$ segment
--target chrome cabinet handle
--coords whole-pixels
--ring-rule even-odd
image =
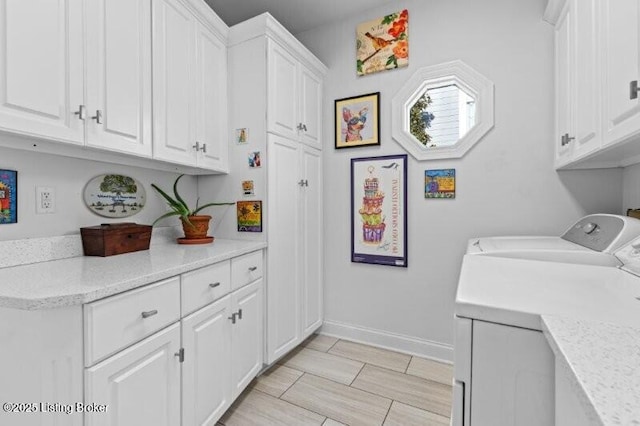
[[[209,286],[210,288],[214,288],[218,287],[221,283],[220,282],[216,282],[214,283],[210,283]]]
[[[256,271],[258,269],[257,266],[251,266],[253,267],[249,267],[248,270],[251,272]]]
[[[308,187],[308,180],[304,179],[301,179],[298,183],[301,187],[305,187],[304,186]]]
[[[640,89],[638,86],[638,81],[636,80],[630,82],[630,98],[631,100],[639,98],[638,97],[638,93],[640,90]]]
[[[196,144],[192,146],[195,150],[196,152],[200,150],[200,144],[197,140],[195,143]]]
[[[79,105],[79,107],[78,111],[76,111],[75,110],[74,115],[77,115],[79,119],[84,121],[86,118],[86,107],[83,105]]]
[[[102,111],[100,110],[96,110],[96,115],[91,117],[91,119],[96,120],[97,125],[98,124],[102,124]]]
[[[575,140],[575,137],[570,137],[568,133],[565,134],[561,136],[561,146],[564,146],[568,144],[573,140]]]
[[[203,153],[206,153],[207,151],[207,147],[206,149],[207,144],[205,142],[204,144],[203,142],[202,147],[201,149]]]
[[[149,311],[146,311],[141,313],[142,318],[145,319],[153,316],[158,314],[158,310],[153,310]]]
[[[230,317],[228,317],[232,322],[232,324],[235,324],[236,322],[236,317],[237,313],[233,313]]]
[[[238,313],[237,311],[238,319],[240,319],[241,321],[242,317],[242,309],[239,309]]]
[[[297,126],[297,130],[301,131],[303,128],[303,124],[301,123],[300,122]]]
[[[307,128],[306,124],[302,124],[302,131],[303,129],[306,133],[307,130]]]

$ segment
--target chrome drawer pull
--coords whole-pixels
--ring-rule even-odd
[[[232,316],[228,317],[232,322],[232,324],[235,324],[236,322],[236,317],[237,313],[233,313]]]
[[[145,319],[154,316],[154,315],[158,314],[158,310],[152,310],[150,311],[146,311],[141,313],[142,318]]]
[[[258,269],[257,266],[251,266],[253,267],[249,267],[248,270],[251,272],[256,271]]]
[[[218,287],[221,283],[220,282],[216,282],[214,283],[210,283],[209,286],[210,288],[214,288]]]
[[[242,309],[239,309],[238,313],[237,311],[238,319],[242,320]]]

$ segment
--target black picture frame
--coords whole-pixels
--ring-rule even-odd
[[[335,146],[336,149],[376,146],[380,146],[380,92],[376,92],[367,94],[334,100],[334,124]]]

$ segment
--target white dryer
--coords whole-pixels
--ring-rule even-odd
[[[562,236],[513,236],[474,238],[468,241],[467,254],[497,253],[516,252],[522,253],[526,252],[533,253],[541,251],[573,251],[606,253],[611,254],[635,238],[640,235],[640,220],[631,217],[607,214],[594,214],[583,217],[574,224]]]

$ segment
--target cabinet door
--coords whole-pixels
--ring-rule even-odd
[[[196,139],[203,148],[198,155],[198,167],[219,170],[228,170],[228,142],[226,129],[227,125],[227,67],[226,46],[212,32],[199,23],[197,27],[196,52],[196,109]]]
[[[235,323],[231,325],[232,379],[232,399],[236,398],[260,371],[262,367],[263,339],[262,286],[262,278],[238,290],[231,295],[232,312],[237,314]]]
[[[151,122],[151,0],[91,0],[86,2],[87,12],[86,38],[87,48],[87,98],[86,105],[88,110],[87,127],[87,145],[150,157],[152,153]]]
[[[572,48],[575,59],[575,79],[573,105],[575,129],[572,135],[576,139],[570,143],[575,143],[574,152],[574,158],[582,157],[600,147],[602,142],[601,134],[600,79],[601,74],[599,66],[599,61],[597,17],[597,0],[571,0],[571,7],[573,11],[575,30],[575,36]]]
[[[556,167],[559,167],[571,160],[574,143],[565,141],[565,135],[573,136],[573,132],[571,127],[572,117],[571,103],[573,78],[571,72],[573,66],[573,62],[571,46],[573,38],[572,28],[573,18],[573,14],[569,4],[572,2],[567,2],[558,20],[555,30],[555,42],[556,62],[555,66],[556,78],[556,131],[554,136],[555,152],[555,159]]]
[[[154,158],[194,166],[196,162],[194,118],[195,70],[195,18],[180,0],[153,0],[153,41],[153,138]]]
[[[301,140],[306,143],[319,149],[322,149],[321,132],[321,118],[322,80],[305,68],[301,66],[300,81],[301,103],[300,115],[300,120],[304,127],[300,132]]]
[[[0,0],[0,129],[18,133],[84,145],[84,123],[75,113],[84,102],[83,89],[83,2],[79,0],[62,0],[58,1],[44,0],[18,1]]]
[[[185,350],[185,359],[183,365],[182,426],[200,425],[213,425],[219,419],[229,406],[231,401],[231,374],[229,366],[231,365],[231,323],[229,319],[231,314],[230,295],[198,311],[182,320],[182,330],[183,346]]]
[[[471,400],[471,425],[483,425],[506,426],[518,425],[525,426],[554,425],[554,356],[545,338],[541,332],[479,321],[473,321],[473,334]]]
[[[269,41],[268,50],[268,131],[296,140],[299,136],[298,132],[300,123],[298,115],[299,102],[298,83],[298,61],[283,48],[273,41]]]
[[[300,206],[299,199],[302,188],[298,183],[301,178],[298,171],[299,157],[299,143],[273,135],[269,135],[268,150],[269,162],[268,173],[268,182],[267,237],[268,241],[267,260],[268,281],[267,308],[267,345],[268,363],[271,363],[300,343],[300,271],[301,265],[299,235],[299,212]]]
[[[102,425],[135,426],[143,425],[172,426],[180,424],[180,360],[174,355],[180,350],[180,324],[174,324],[137,344],[86,370],[85,375],[85,404],[95,403],[109,405],[106,413],[85,414],[85,421],[88,426]]]
[[[306,185],[302,188],[301,206],[302,238],[302,277],[301,282],[302,286],[303,310],[303,338],[311,334],[322,325],[323,317],[323,282],[322,261],[323,257],[322,246],[323,237],[322,226],[323,222],[322,209],[322,152],[305,146],[302,150],[302,178],[306,181]]]
[[[602,0],[602,45],[604,68],[603,106],[604,110],[604,143],[608,144],[616,142],[640,131],[640,97],[631,100],[630,91],[630,82],[640,80],[640,34],[639,30],[640,14],[640,0]]]

